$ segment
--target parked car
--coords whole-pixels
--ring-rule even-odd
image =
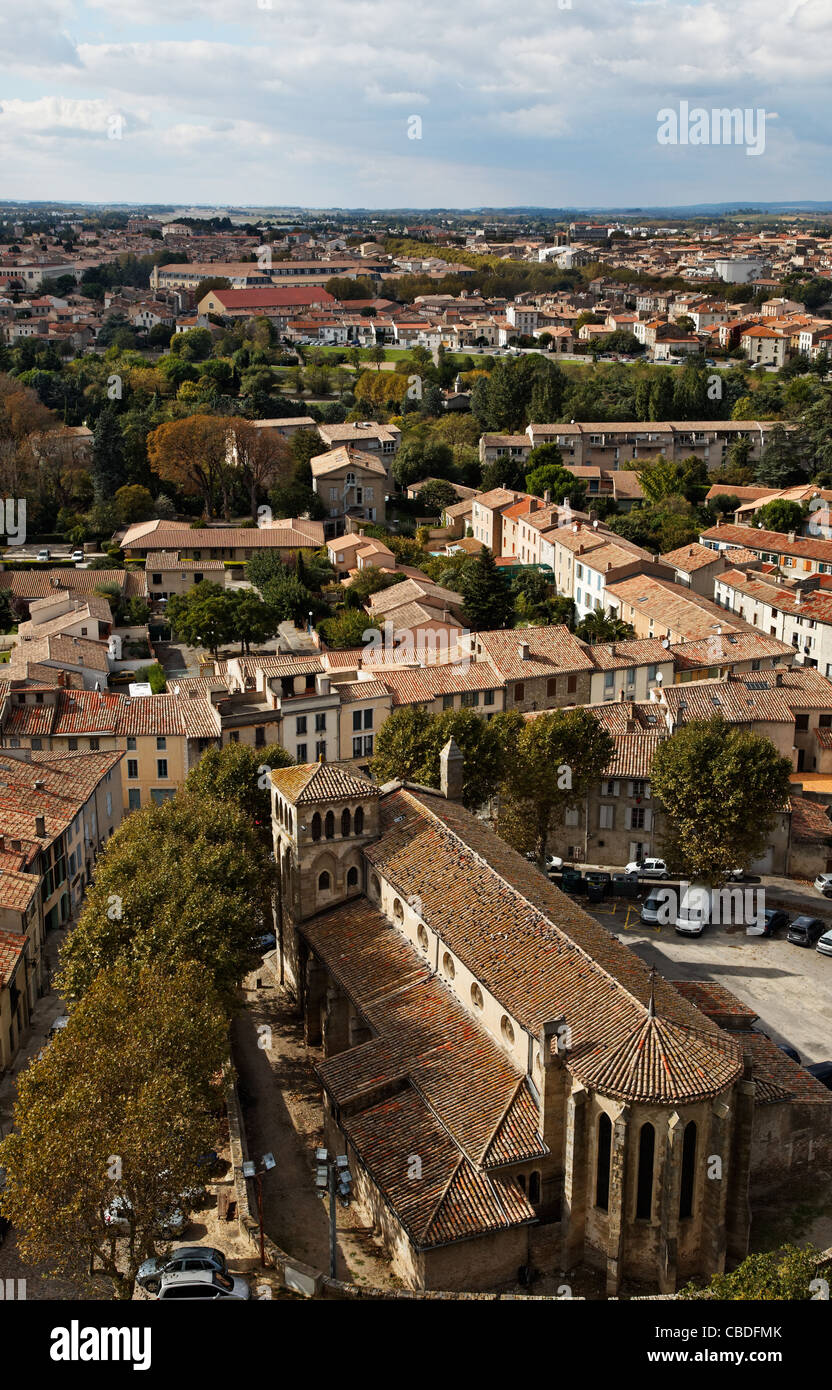
[[[562,870],[564,863],[563,859],[559,856],[555,855],[548,855],[546,861],[546,866],[547,872],[553,872]]]
[[[814,886],[826,897],[832,897],[832,873],[820,873],[814,881]]]
[[[726,873],[726,881],[731,882],[740,882],[744,881],[746,874],[745,870],[741,868],[733,868]]]
[[[222,1251],[208,1246],[180,1247],[167,1258],[151,1257],[140,1266],[136,1278],[138,1284],[148,1292],[156,1293],[160,1290],[162,1276],[171,1273],[202,1271],[215,1271],[221,1274],[227,1274],[226,1258]]]
[[[78,563],[83,562],[85,557],[83,549],[76,549],[72,551],[70,558],[73,563]]]
[[[109,685],[111,686],[128,684],[136,680],[136,672],[133,670],[120,670],[109,674]]]
[[[747,934],[753,936],[773,937],[781,930],[785,929],[789,923],[788,913],[783,910],[775,909],[766,909],[763,915],[764,919],[761,925],[753,922],[748,925],[746,929]]]
[[[257,944],[257,948],[261,953],[265,953],[274,950],[276,946],[276,936],[272,933],[264,933],[258,939]]]
[[[684,892],[678,906],[675,921],[675,929],[678,934],[694,936],[701,935],[711,920],[713,903],[712,890],[705,884],[691,884]]]
[[[659,925],[659,912],[661,908],[666,906],[664,899],[659,897],[657,893],[652,890],[642,905],[640,913],[640,920],[644,923],[650,925]]]
[[[806,1066],[806,1070],[823,1084],[828,1089],[832,1090],[832,1061],[826,1061]]]
[[[815,944],[824,933],[826,929],[826,923],[817,918],[806,916],[798,916],[791,923],[788,929],[787,939],[790,943],[807,948]]]
[[[625,867],[625,872],[630,874],[663,879],[667,879],[669,874],[665,860],[658,858],[649,857],[639,861],[631,861]]]
[[[251,1299],[250,1287],[244,1279],[214,1270],[195,1270],[167,1273],[161,1276],[158,1296],[159,1300],[201,1300],[227,1298],[242,1300]]]
[[[36,557],[38,561],[49,561],[51,558],[51,552],[49,548],[42,548],[37,553]]]
[[[832,929],[826,931],[821,935],[816,944],[816,950],[822,954],[832,956]]]
[[[49,1037],[52,1038],[66,1027],[69,1021],[67,1015],[62,1015],[54,1019],[49,1029]]]

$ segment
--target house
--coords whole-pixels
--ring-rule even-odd
[[[564,625],[551,625],[514,630],[496,630],[473,633],[469,639],[472,658],[488,663],[505,689],[505,708],[523,711],[584,704],[588,702],[595,664],[589,651]]]
[[[387,471],[381,458],[350,445],[341,445],[311,459],[313,488],[328,511],[324,526],[325,537],[329,540],[344,531],[347,521],[384,523],[386,512],[385,503],[387,479]]]
[[[133,524],[122,533],[120,542],[127,559],[143,560],[155,553],[176,553],[180,560],[245,562],[258,550],[276,550],[284,561],[293,560],[300,549],[320,548],[324,540],[324,529],[321,523],[304,518],[274,520],[270,524],[257,527],[216,526],[193,528],[183,523],[158,520]]]

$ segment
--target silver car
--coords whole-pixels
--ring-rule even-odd
[[[251,1298],[250,1286],[243,1278],[221,1273],[215,1270],[164,1273],[161,1277],[158,1299],[168,1301],[226,1299],[247,1300]]]

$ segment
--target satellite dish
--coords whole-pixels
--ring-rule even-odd
[[[657,672],[656,679],[658,684],[663,684],[663,676],[661,672]]]
[[[668,637],[662,640],[661,646],[666,650],[669,649],[670,643]]]

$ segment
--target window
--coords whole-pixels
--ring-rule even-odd
[[[326,732],[326,713],[319,713],[315,715],[315,726],[316,732]]]
[[[455,967],[453,959],[449,953],[445,952],[443,955],[442,964],[444,972],[449,979],[453,980],[455,976]]]
[[[401,901],[396,897],[393,902],[393,916],[397,922],[402,923],[403,921],[403,907]]]
[[[266,739],[265,736],[265,729],[262,725],[255,728],[255,747],[261,747],[265,746]]]
[[[140,808],[141,804],[141,794],[140,789],[132,788],[128,792],[128,809],[132,811]]]
[[[832,727],[832,714],[827,713],[819,715],[818,726],[820,728],[828,728]]]
[[[127,742],[127,751],[135,751],[137,747],[137,742],[135,737],[128,737]]]
[[[577,808],[568,808],[565,813],[564,818],[564,824],[568,827],[576,827],[579,823],[579,812]]]
[[[453,694],[444,694],[442,698],[442,706],[443,710],[449,709],[453,709],[454,705],[454,698]]]
[[[42,739],[38,737],[33,737],[31,740],[31,745],[30,745],[33,750],[38,751],[42,749]]]
[[[233,731],[229,733],[229,741],[232,743],[239,743],[239,731]]]
[[[501,1033],[504,1040],[508,1046],[513,1046],[515,1039],[515,1034],[513,1026],[510,1019],[507,1015],[503,1015],[501,1022]]]
[[[307,731],[307,719],[305,715],[296,717],[296,736],[305,735]]]
[[[77,751],[78,747],[78,742],[77,738],[69,738],[67,744],[68,751]]]
[[[139,773],[138,760],[134,759],[127,759],[127,773],[128,779],[138,779]]]
[[[312,818],[311,825],[311,835],[313,840],[316,841],[320,840],[321,836],[321,817],[319,813],[315,812]]]
[[[99,751],[99,739],[96,737],[92,737],[90,740],[90,751]]]
[[[318,892],[330,891],[330,875],[326,870],[320,873],[318,880]]]
[[[799,714],[795,716],[795,730],[804,731],[808,729],[808,714]]]
[[[639,1147],[636,1200],[636,1218],[650,1220],[652,1215],[655,1132],[653,1126],[649,1122],[642,1125],[639,1138]]]
[[[157,759],[157,777],[161,780],[168,778],[168,764],[167,759]]]
[[[361,736],[353,737],[353,758],[359,758],[362,756],[363,744],[363,740]]]
[[[607,671],[604,676],[604,691],[605,695],[614,693],[615,685],[615,671]]]
[[[360,731],[362,727],[362,712],[359,710],[353,710],[352,723],[353,731]]]
[[[516,683],[514,687],[514,698],[516,702],[522,702],[525,698],[525,690],[524,683]]]
[[[495,694],[494,690],[487,690],[483,692],[483,701],[484,705],[489,706],[495,704]]]
[[[307,757],[307,746],[304,742],[296,745],[296,761],[301,764],[306,763]]]
[[[156,742],[157,751],[166,751],[166,737],[157,737]]]
[[[577,689],[577,674],[570,674],[567,678],[567,693],[574,693]]]
[[[328,811],[326,815],[324,823],[324,832],[325,838],[330,839],[334,838],[335,828],[334,815],[332,811]]]
[[[690,1121],[685,1128],[683,1141],[679,1215],[681,1219],[689,1218],[693,1212],[693,1205],[697,1135],[697,1127],[695,1121]]]
[[[417,939],[421,950],[425,953],[427,953],[429,948],[429,940],[427,932],[423,924],[419,923],[417,930]]]
[[[348,808],[346,808],[342,811],[341,820],[341,835],[345,837],[349,836],[351,831],[351,814]]]
[[[365,757],[373,755],[374,735],[365,735],[363,740],[364,746],[364,755]]]
[[[478,706],[479,702],[479,691],[465,691],[461,693],[461,708],[470,708]]]
[[[160,805],[164,802],[174,797],[175,793],[174,789],[151,789],[151,795],[152,799],[155,804]]]
[[[541,1199],[541,1186],[540,1173],[535,1170],[530,1174],[528,1192],[529,1202],[533,1205],[539,1204]]]
[[[604,1211],[608,1211],[611,1157],[612,1126],[610,1118],[606,1113],[602,1113],[599,1118],[597,1132],[596,1185],[595,1206]]]
[[[161,586],[162,580],[162,573],[152,573],[152,584],[155,588]]]
[[[364,812],[363,807],[359,806],[356,810],[354,816],[354,832],[357,836],[363,833],[364,823]]]
[[[616,780],[608,780],[602,783],[602,795],[613,797],[619,795],[619,782]]]
[[[327,747],[326,740],[316,741],[316,761],[326,761]]]
[[[599,809],[599,828],[606,829],[612,829],[614,826],[614,807],[611,805],[602,804]]]
[[[373,728],[373,708],[368,708],[363,711],[363,726],[365,730]]]
[[[475,981],[471,986],[470,995],[474,1007],[480,1010],[484,1007],[484,999],[481,988]]]

